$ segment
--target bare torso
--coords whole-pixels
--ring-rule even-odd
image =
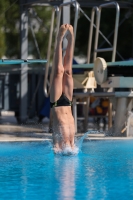
[[[55,142],[53,143],[56,143],[56,137],[57,133],[59,136],[59,133],[62,139],[60,149],[62,145],[62,143],[65,144],[71,145],[73,148],[74,143],[75,127],[74,123],[74,119],[72,115],[71,108],[71,106],[59,106],[61,107],[56,107],[52,108],[53,120],[53,137],[55,138]]]
[[[56,125],[61,125],[61,126],[65,125],[69,125],[74,123],[74,119],[72,115],[71,108],[71,106],[59,106],[61,107],[56,107],[52,108],[53,118],[53,127],[58,126]]]

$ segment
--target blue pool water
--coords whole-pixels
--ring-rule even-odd
[[[0,199],[3,200],[7,199],[14,200],[22,199],[31,200],[97,200],[101,199],[114,200],[112,199],[122,200],[133,199],[133,140],[117,140],[113,141],[106,140],[108,141],[85,141],[82,146],[82,152],[74,156],[58,156],[53,154],[50,143],[46,142],[30,142],[0,143]]]

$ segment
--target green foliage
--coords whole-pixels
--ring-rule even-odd
[[[2,13],[0,16],[0,56],[1,58],[4,54],[5,55],[9,58],[19,58],[20,56],[20,9],[19,0],[15,2],[15,0],[7,0],[5,1],[0,1],[0,13]],[[29,8],[29,18],[31,22],[38,45],[40,50],[41,56],[42,58],[46,58],[47,52],[48,42],[50,27],[51,16],[52,12],[52,8],[48,7],[40,6],[32,7],[32,8],[37,14],[36,16],[32,15]],[[28,48],[29,54],[33,55],[33,57],[38,58],[39,58],[33,37],[31,33],[30,27],[29,25],[28,36],[28,43],[29,41]],[[43,21],[41,23],[37,20],[38,17],[39,18]],[[36,26],[38,27],[36,31]]]
[[[20,56],[20,9],[19,0],[15,2],[15,0],[1,0],[0,3],[0,57],[5,55],[9,58],[19,58]],[[29,9],[29,18],[33,28],[38,44],[40,50],[41,58],[46,58],[47,54],[48,42],[49,37],[52,9],[51,7],[39,6],[35,6],[31,8],[33,10]],[[126,18],[126,14],[128,11],[128,9],[121,9],[120,14],[120,23],[124,18],[124,20],[119,29],[118,35],[117,50],[122,56],[125,60],[126,59],[133,57],[133,14],[128,18]],[[90,22],[80,13],[77,30],[75,51],[75,55],[87,55],[88,42]],[[105,36],[108,37],[110,33],[114,30],[115,8],[109,9],[103,9],[102,11],[100,29]],[[28,39],[29,43],[28,47],[29,55],[33,55],[35,58],[39,58],[33,37],[29,26],[28,35]],[[107,61],[111,61],[111,52],[106,53],[98,53],[98,56],[103,56]],[[100,35],[98,44],[101,48],[110,47],[107,43],[103,43],[104,40]],[[92,45],[92,49],[91,62],[93,55],[94,47],[95,31],[95,27],[93,33]],[[92,8],[82,8],[89,17],[91,17],[91,12]],[[74,16],[74,8],[71,11],[71,24],[73,24]],[[108,40],[113,44],[113,34]],[[117,55],[115,60],[121,60],[121,58]],[[54,45],[54,35],[53,37],[52,50]],[[127,2],[132,2],[131,0],[127,0]],[[34,13],[38,14],[35,17]]]
[[[33,30],[34,28],[34,33],[38,44],[41,56],[41,58],[46,58],[47,54],[48,43],[50,30],[51,20],[52,8],[48,7],[40,6],[36,6],[38,7],[33,7],[33,9],[36,13],[37,14],[36,18],[34,17],[30,14],[29,16],[31,23],[32,24],[32,22],[32,21],[37,20],[38,23],[37,24],[39,27],[38,31],[36,31],[36,27],[32,26]],[[29,53],[30,54],[34,55],[36,58],[39,58],[35,44],[30,28],[29,29],[29,40],[30,44]],[[41,22],[39,22],[38,18],[39,18]]]
[[[6,22],[5,17],[5,12],[4,12],[9,5],[10,4],[6,1],[7,2],[3,1],[0,1],[0,57],[2,57],[5,53],[6,48],[5,45],[5,33],[4,26]]]
[[[16,29],[16,24],[20,23],[19,22],[19,6],[18,2],[14,3],[14,0],[8,0],[4,1],[0,1],[0,9],[1,13],[0,22],[0,39],[1,37],[0,44],[0,56],[1,58],[4,54],[5,55],[8,57],[16,56],[17,54],[17,46],[19,31],[17,27]],[[15,52],[14,50],[15,48]]]
[[[0,57],[2,57],[4,55],[5,51],[5,39],[4,34],[2,30],[0,30]]]

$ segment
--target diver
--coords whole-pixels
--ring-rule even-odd
[[[57,153],[64,149],[65,148],[70,148],[72,151],[74,148],[75,124],[74,121],[71,108],[72,104],[73,92],[73,85],[72,68],[73,50],[74,40],[73,27],[68,24],[64,24],[60,26],[59,32],[57,38],[57,43],[55,51],[54,62],[53,61],[54,66],[53,67],[54,69],[52,82],[50,92],[50,102],[51,110],[53,118],[52,126],[53,132],[53,138],[54,152]],[[62,52],[62,42],[64,37],[66,37],[67,41],[68,41],[66,51],[64,58],[63,59]]]

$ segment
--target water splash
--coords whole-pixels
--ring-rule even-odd
[[[99,131],[91,130],[90,130],[86,132],[80,139],[76,141],[76,145],[79,149],[80,151],[82,147],[82,144],[84,140],[89,134],[93,133],[97,134],[95,133],[99,133]]]
[[[69,146],[65,146],[63,149],[57,150],[54,148],[53,147],[54,152],[56,155],[67,156],[77,155],[79,152],[79,148],[75,145],[73,149]]]
[[[65,156],[63,155],[67,156],[80,154],[78,153],[81,152],[82,144],[85,138],[91,133],[99,133],[99,132],[94,130],[90,130],[88,131],[79,139],[75,141],[75,145],[74,148],[68,147],[70,146],[65,146],[64,148],[57,151],[54,147],[53,149],[55,154],[60,155],[61,155]]]

